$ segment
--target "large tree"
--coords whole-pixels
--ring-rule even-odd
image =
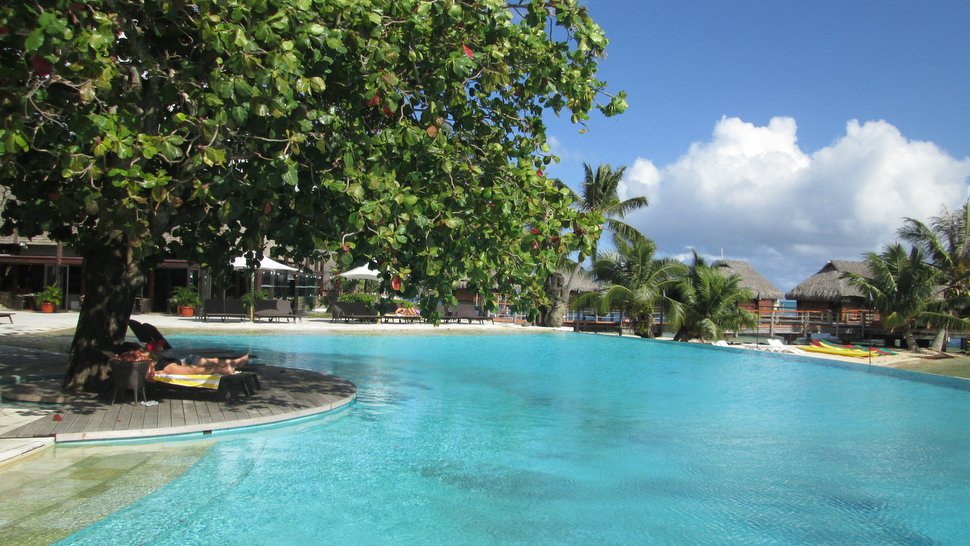
[[[686,270],[683,264],[671,258],[657,258],[656,245],[652,240],[642,237],[630,238],[615,235],[616,250],[600,254],[593,267],[594,276],[607,284],[602,290],[582,295],[571,304],[578,309],[595,306],[604,312],[618,308],[630,318],[635,334],[653,338],[654,309],[658,304],[669,306],[675,302],[670,296],[674,294],[674,287]]]
[[[45,232],[82,254],[85,294],[64,386],[97,388],[107,373],[103,351],[123,340],[132,303],[147,268],[170,253],[222,270],[232,254],[261,252],[269,238],[283,254],[300,258],[335,252],[345,266],[367,257],[408,296],[420,286],[427,301],[451,298],[452,283],[463,278],[475,286],[517,294],[530,306],[542,300],[541,280],[562,251],[591,249],[601,218],[571,210],[568,193],[540,173],[550,160],[542,115],[549,110],[581,123],[595,107],[610,116],[626,108],[623,94],[607,95],[595,72],[607,39],[576,0],[508,4],[495,0],[218,0],[94,1],[39,0],[0,6],[0,176],[5,187],[4,230],[30,236]]]
[[[742,277],[737,274],[726,275],[717,261],[709,263],[693,250],[693,262],[683,270],[683,274],[678,281],[668,315],[670,324],[676,331],[674,341],[689,341],[696,338],[702,341],[722,339],[726,330],[738,330],[744,327],[753,327],[757,325],[757,316],[741,307],[742,303],[749,301],[755,297],[750,291],[742,286]]]
[[[949,328],[954,326],[953,319],[965,316],[970,305],[970,200],[957,211],[944,210],[940,216],[934,217],[927,223],[911,218],[905,218],[904,225],[897,231],[900,237],[911,244],[919,247],[939,273],[938,282],[943,288],[943,297],[941,309],[946,316],[945,320],[934,320],[938,333],[932,343],[931,349],[943,350]]]
[[[914,334],[914,330],[917,320],[933,320],[940,317],[929,308],[939,293],[937,282],[939,271],[927,263],[925,254],[919,246],[912,247],[909,252],[898,242],[887,246],[882,253],[869,252],[865,256],[865,262],[872,276],[844,272],[843,277],[859,289],[868,297],[879,312],[884,326],[891,329],[901,329],[908,348],[915,352],[919,350]]]
[[[584,216],[602,218],[604,230],[621,237],[631,240],[642,238],[641,233],[621,220],[627,213],[648,206],[647,197],[639,196],[620,200],[618,188],[625,172],[625,167],[614,168],[607,164],[601,165],[594,171],[589,164],[584,163],[584,181],[580,192],[576,193],[564,186],[572,194],[576,207]],[[550,310],[546,315],[545,325],[549,327],[562,327],[563,318],[573,284],[577,278],[585,260],[590,257],[595,264],[600,235],[596,233],[592,239],[592,248],[587,252],[581,251],[571,273],[566,280],[562,298],[551,303]]]

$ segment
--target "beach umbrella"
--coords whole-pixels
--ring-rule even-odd
[[[356,280],[375,281],[379,279],[379,272],[370,269],[367,264],[366,264],[339,274],[339,276],[352,280]]]
[[[270,271],[298,271],[298,269],[281,263],[263,255],[260,260],[258,267],[252,268],[245,257],[237,257],[232,261],[232,265],[235,270],[250,270],[250,292],[253,303],[250,307],[250,320],[254,322],[255,288],[255,270]]]
[[[298,271],[298,269],[278,262],[266,256],[262,256],[259,264],[256,269],[267,271]],[[238,257],[233,260],[232,265],[235,270],[245,270],[250,268],[246,258],[244,257]]]

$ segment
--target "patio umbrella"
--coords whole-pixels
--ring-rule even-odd
[[[379,279],[379,272],[370,269],[367,264],[363,265],[339,274],[338,275],[347,279],[356,280],[375,281]]]
[[[259,264],[256,269],[267,271],[298,271],[298,269],[278,262],[266,256],[262,256]],[[249,267],[246,257],[238,257],[233,260],[232,265],[235,270],[243,270],[251,268]]]
[[[238,257],[233,260],[232,265],[235,270],[250,270],[250,291],[253,305],[250,305],[250,321],[254,320],[255,288],[255,270],[270,271],[298,271],[298,269],[278,262],[264,255],[261,257],[260,262],[257,268],[252,269],[245,257]]]

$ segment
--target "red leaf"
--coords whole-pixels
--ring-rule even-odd
[[[43,77],[49,76],[52,69],[52,65],[45,59],[41,56],[36,54],[31,57],[31,62],[34,69],[37,74]]]
[[[464,52],[468,58],[473,59],[474,59],[474,52],[466,45],[464,44],[462,45]]]
[[[399,276],[394,276],[391,281],[391,285],[392,289],[396,291],[400,291],[402,283],[402,282]]]
[[[388,117],[389,117],[393,116],[393,112],[387,105],[383,105],[383,113]]]
[[[540,169],[536,171],[537,176],[542,177],[544,176],[544,174],[542,170]]]
[[[367,101],[367,106],[371,107],[375,107],[379,105],[381,100],[381,95],[380,93],[376,93],[372,98]]]
[[[532,234],[535,235],[539,235],[540,232],[539,231],[537,228],[532,228],[531,231]]]
[[[54,414],[53,416],[53,420],[56,421],[62,421],[63,419],[62,415],[58,414]]]

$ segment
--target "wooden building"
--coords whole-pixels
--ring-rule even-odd
[[[778,303],[784,293],[762,275],[747,262],[738,260],[719,260],[722,272],[726,275],[736,274],[741,277],[741,286],[749,290],[754,297],[751,301],[740,306],[749,311],[761,313],[766,311],[770,312]]]
[[[871,312],[871,307],[862,291],[843,278],[843,273],[852,273],[868,276],[872,276],[865,263],[860,261],[832,260],[815,274],[800,283],[785,295],[787,299],[796,301],[796,309],[800,312],[810,312],[829,316],[834,321],[842,323],[851,323],[857,321],[863,312]]]

